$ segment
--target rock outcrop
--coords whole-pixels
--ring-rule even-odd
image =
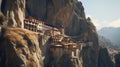
[[[25,17],[25,5],[26,1],[25,3],[26,0],[10,0],[12,1],[8,0],[2,0],[1,9],[1,10],[6,17],[7,17],[8,21],[7,26],[14,27],[18,27],[23,28],[23,21]]]
[[[85,17],[84,9],[81,2],[78,2],[78,0],[2,0],[1,10],[8,20],[8,26],[13,27],[21,27],[19,28],[2,28],[2,30],[0,40],[0,63],[1,67],[10,67],[8,66],[15,67],[17,66],[20,67],[24,66],[29,67],[44,67],[52,67],[52,64],[57,67],[114,67],[113,63],[112,62],[106,49],[104,48],[100,48],[99,50],[98,40],[98,36],[95,27],[92,23],[91,19]],[[68,36],[76,42],[80,41],[81,42],[85,43],[90,42],[90,44],[84,45],[83,46],[83,47],[79,53],[79,55],[78,59],[72,60],[71,59],[69,55],[63,55],[58,58],[54,58],[53,54],[58,56],[58,53],[52,52],[50,52],[50,46],[49,46],[51,43],[50,38],[44,35],[42,36],[29,31],[27,30],[21,29],[19,29],[23,27],[23,21],[25,17],[26,15],[26,17],[31,16],[35,18],[40,19],[46,22],[45,24],[50,26],[53,27],[59,28],[63,27],[65,31],[65,35]],[[56,62],[57,59],[60,59],[57,63]],[[104,58],[108,58],[106,59],[104,61]],[[14,60],[14,61],[11,60],[15,59]],[[44,56],[44,60],[43,58]],[[44,65],[43,63],[44,61]]]
[[[39,43],[39,39],[38,35],[34,33],[27,30],[25,30],[18,28],[3,28],[1,29],[0,44],[0,67],[43,67],[43,63],[41,49],[39,48],[42,48],[38,45],[40,45]]]
[[[98,65],[98,37],[96,31],[96,30],[89,17],[87,20],[85,17],[84,9],[81,2],[79,2],[76,0],[46,0],[42,1],[44,0],[38,0],[40,1],[37,0],[33,2],[32,0],[28,0],[27,2],[27,6],[26,9],[27,7],[26,13],[27,15],[25,16],[32,16],[36,18],[40,18],[45,21],[46,21],[48,25],[54,26],[58,28],[59,28],[63,25],[64,30],[65,28],[65,34],[71,36],[72,36],[72,38],[76,40],[81,41],[87,42],[88,41],[93,42],[93,44],[89,49],[85,49],[83,52],[84,54],[83,59],[84,57],[83,61],[84,67],[97,67]],[[39,8],[41,9],[36,9]],[[94,51],[94,55],[93,53]],[[37,7],[38,6],[40,7]]]
[[[0,25],[4,26],[8,26],[7,25],[8,20],[7,17],[4,16],[2,12],[0,12]]]
[[[85,40],[94,41],[95,44],[94,45],[98,46],[97,38],[97,34],[94,26],[91,22],[92,21],[87,20],[85,17],[84,9],[81,2],[79,2],[76,0],[59,0],[61,1],[57,0],[37,0],[35,1],[31,0],[27,0],[25,3],[25,0],[15,1],[14,0],[9,2],[8,0],[3,0],[2,3],[1,9],[5,16],[9,16],[8,20],[10,18],[14,21],[14,25],[13,23],[12,25],[13,22],[11,22],[10,20],[10,25],[14,26],[15,24],[15,27],[17,23],[17,27],[22,27],[22,22],[24,18],[24,16],[28,17],[29,16],[35,17],[35,18],[44,20],[45,21],[50,25],[59,28],[62,26],[63,26],[65,30],[65,34],[72,36],[77,36],[73,38],[75,38],[79,40],[80,40],[80,38]],[[26,2],[26,7],[25,5]],[[24,12],[25,11],[27,12]]]
[[[115,63],[116,67],[120,67],[120,53],[119,53],[114,56],[115,60]]]
[[[115,66],[107,50],[108,49],[104,47],[100,47],[99,50],[98,65],[98,67],[115,67]]]

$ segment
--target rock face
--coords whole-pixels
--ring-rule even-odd
[[[116,54],[114,58],[115,58],[115,63],[116,67],[120,67],[120,53]]]
[[[82,63],[79,56],[80,52],[81,52],[79,46],[77,46],[78,44],[75,45],[79,48],[70,49],[73,48],[71,43],[71,45],[67,44],[70,46],[62,46],[57,44],[53,46],[54,41],[53,43],[49,43],[51,42],[51,37],[49,42],[48,40],[48,48],[47,48],[44,61],[46,61],[44,63],[44,67],[53,67],[51,66],[58,67],[82,67]],[[65,38],[64,36],[63,40]],[[62,41],[61,43],[63,43]]]
[[[48,24],[52,26],[55,26],[59,28],[60,26],[61,28],[62,24],[65,30],[65,34],[72,36],[73,36],[73,38],[80,40],[80,39],[84,39],[84,41],[93,41],[94,43],[94,47],[98,47],[98,37],[96,31],[96,30],[89,17],[88,21],[85,17],[84,9],[81,2],[79,2],[76,0],[46,0],[42,1],[44,0],[38,0],[40,1],[37,0],[33,2],[32,1],[34,0],[28,0],[27,3],[28,3],[26,8],[27,10],[26,9],[27,16],[32,16],[37,18],[41,18],[41,19],[46,21],[47,23]],[[40,9],[36,9],[36,7],[36,6],[40,6],[38,7],[37,8],[41,8]],[[36,12],[37,10],[38,12],[38,13]]]
[[[80,60],[78,59],[71,60],[71,59],[68,55],[64,55],[59,59],[61,59],[57,65],[56,67],[82,67],[82,64],[79,64]]]
[[[45,19],[46,17],[46,15],[47,11],[46,13],[47,9],[47,0],[35,0],[37,1],[31,0],[26,0],[26,16],[32,16],[38,19]]]
[[[10,0],[12,1],[6,0],[2,0],[1,9],[1,10],[3,13],[8,19],[8,21],[7,26],[14,27],[18,27],[23,28],[23,21],[25,17],[25,0]]]
[[[38,0],[34,1],[32,0],[28,0],[26,6],[26,10],[27,8],[26,13],[27,15],[25,16],[32,16],[37,18],[41,18],[43,20],[47,21],[48,24],[58,27],[62,27],[60,26],[63,25],[66,31],[66,34],[71,35],[80,35],[81,30],[80,29],[80,25],[85,22],[86,23],[85,15],[84,10],[84,9],[81,2],[79,2],[76,0]]]
[[[35,1],[31,0],[27,0],[25,3],[25,0],[20,0],[18,1],[14,0],[9,2],[8,0],[3,0],[2,2],[1,9],[5,16],[7,16],[11,19],[13,19],[10,22],[10,26],[13,26],[22,27],[24,17],[26,14],[26,18],[28,16],[36,17],[35,18],[41,19],[47,22],[47,24],[52,25],[50,26],[55,26],[59,28],[63,25],[63,26],[65,30],[65,34],[72,36],[77,36],[74,38],[78,39],[82,38],[83,40],[83,36],[85,40],[95,41],[94,42],[95,44],[94,45],[98,46],[97,38],[97,34],[94,26],[91,22],[92,21],[88,21],[85,17],[84,9],[81,2],[79,2],[76,0],[37,0]],[[26,13],[24,12],[26,9]],[[26,2],[26,7],[25,5]],[[90,35],[92,36],[89,36]]]
[[[72,36],[73,39],[77,40],[81,40],[85,42],[89,41],[92,42],[93,42],[93,46],[88,49],[86,49],[82,52],[84,53],[83,59],[84,57],[83,61],[84,67],[97,67],[98,65],[98,38],[95,27],[94,26],[91,22],[90,18],[86,19],[85,16],[84,9],[81,2],[79,2],[76,0],[37,0],[33,2],[33,0],[29,0],[27,1],[27,5],[26,9],[27,7],[26,13],[28,14],[25,16],[32,16],[36,18],[40,18],[45,21],[50,25],[59,28],[63,25],[63,26],[65,30],[65,34],[71,36]],[[36,9],[36,8],[40,8],[41,9]],[[94,51],[94,55],[93,53]],[[37,7],[38,6],[40,7]]]
[[[2,0],[0,0],[0,12],[1,10],[1,6]]]
[[[2,12],[0,12],[0,25],[7,26],[7,21],[8,23],[7,17],[4,16]]]
[[[107,48],[101,47],[100,47],[99,51],[99,55],[98,60],[99,58],[98,63],[98,67],[115,67],[115,66],[110,56],[109,55],[108,50],[107,52]]]
[[[2,33],[0,37],[0,67],[43,67],[42,55],[41,52],[40,48],[39,43],[38,35],[32,32],[24,30],[17,28],[2,28],[1,33]]]
[[[7,16],[8,20],[8,26],[17,27],[22,27],[23,25],[23,20],[26,15],[26,17],[30,16],[35,17],[35,18],[44,20],[49,26],[54,26],[58,28],[59,28],[63,27],[65,30],[65,34],[70,36],[70,37],[76,41],[81,41],[85,43],[88,42],[92,42],[93,44],[88,47],[83,48],[79,57],[80,59],[71,61],[68,55],[62,56],[60,61],[57,67],[76,67],[80,67],[78,63],[78,66],[76,64],[77,62],[82,61],[81,66],[86,67],[98,67],[98,38],[95,27],[92,23],[92,22],[89,17],[86,20],[85,16],[84,9],[81,2],[79,2],[76,0],[26,0],[26,3],[25,0],[2,0],[2,2],[1,9],[4,15]],[[1,41],[1,48],[4,48],[0,51],[2,52],[1,55],[2,59],[0,62],[4,65],[8,64],[10,66],[14,67],[18,65],[19,66],[24,65],[28,67],[40,67],[41,65],[41,54],[40,50],[43,51],[42,52],[45,56],[44,62],[46,66],[44,67],[50,67],[51,61],[48,60],[53,60],[52,56],[51,58],[51,54],[49,51],[49,47],[45,44],[49,44],[49,39],[42,39],[45,41],[44,44],[45,45],[44,48],[42,48],[43,46],[40,45],[40,49],[39,46],[37,40],[38,37],[33,34],[32,35],[29,31],[28,33],[25,31],[13,28],[14,29],[9,28],[11,29],[5,29],[4,33],[1,38],[2,38],[3,41]],[[12,64],[11,60],[14,58],[13,57],[16,59]],[[9,51],[11,52],[12,50],[12,53],[8,53]],[[8,61],[4,60],[7,59],[8,59]],[[33,39],[32,37],[33,35]],[[46,60],[47,58],[47,62]]]

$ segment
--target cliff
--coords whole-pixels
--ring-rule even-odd
[[[98,63],[99,61],[98,67],[115,67],[115,66],[112,60],[111,59],[111,58],[108,51],[107,52],[107,48],[103,47],[100,47],[99,50],[99,56],[98,60],[99,58]]]
[[[12,1],[8,0],[2,0],[1,6],[1,10],[4,15],[6,16],[8,21],[6,26],[13,27],[18,27],[23,28],[23,21],[25,17],[25,2],[26,4],[25,0],[10,0]]]
[[[65,30],[65,34],[71,36],[76,36],[73,38],[79,39],[77,40],[83,39],[83,36],[85,41],[89,40],[90,41],[94,41],[94,44],[97,48],[98,44],[97,35],[96,30],[94,26],[91,21],[88,21],[85,17],[84,9],[81,2],[79,2],[76,0],[64,0],[66,1],[62,0],[61,1],[57,0],[37,0],[35,1],[31,0],[23,1],[25,0],[18,1],[14,0],[9,2],[8,0],[4,0],[2,1],[1,10],[6,17],[7,15],[8,21],[9,19],[8,24],[8,26],[17,27],[23,27],[23,18],[24,20],[26,15],[26,17],[30,16],[46,21],[47,24],[59,28],[63,26]],[[10,19],[12,20],[9,20]],[[90,35],[92,36],[89,36]],[[93,38],[95,39],[92,39]]]
[[[116,67],[120,67],[120,53],[119,53],[115,55],[115,63]]]
[[[91,21],[91,20],[88,19],[88,21],[85,17],[84,9],[81,2],[79,2],[76,0],[43,0],[45,1],[41,0],[36,0],[36,4],[34,0],[34,3],[33,0],[29,0],[27,1],[27,5],[26,9],[27,7],[26,13],[28,14],[25,16],[32,16],[36,18],[40,18],[45,21],[46,21],[48,25],[54,26],[58,28],[59,28],[63,25],[64,30],[65,28],[65,34],[70,36],[74,39],[80,41],[89,42],[87,41],[93,42],[93,46],[88,49],[86,49],[83,51],[85,55],[84,57],[83,55],[83,64],[85,67],[89,67],[89,66],[93,67],[97,67],[98,59],[97,61],[98,53],[97,55],[98,47],[98,38],[95,27],[94,26]],[[93,53],[94,51],[94,55]],[[37,7],[38,6],[40,7]],[[41,9],[38,9],[39,8]],[[92,62],[94,63],[91,63]]]
[[[1,30],[0,45],[1,50],[0,51],[0,65],[3,67],[17,67],[15,66],[22,67],[22,66],[29,67],[44,67],[54,67],[52,66],[59,67],[103,67],[98,64],[102,65],[105,63],[101,63],[107,60],[110,65],[112,64],[110,60],[112,59],[110,58],[103,60],[104,57],[108,57],[108,52],[105,50],[99,50],[98,36],[95,27],[92,23],[92,21],[90,18],[86,18],[85,16],[84,9],[81,2],[79,2],[76,0],[26,0],[10,0],[12,1],[6,0],[2,0],[1,9],[1,10],[3,14],[6,18],[6,22],[1,21],[3,27]],[[45,26],[49,28],[47,29],[50,29],[54,27],[58,29],[58,30],[62,28],[64,29],[64,31],[61,37],[61,33],[60,36],[55,36],[55,34],[53,33],[44,32],[47,34],[40,33],[44,31],[43,29],[39,31],[41,32],[36,32],[32,29],[37,26],[33,23],[37,22],[34,19],[26,22],[25,20],[26,18],[30,17],[30,16],[37,19],[38,20],[42,20],[40,21],[45,22],[43,26],[41,27]],[[69,49],[71,43],[72,41],[72,46],[75,45],[75,48]],[[62,38],[55,43],[56,39],[57,38]],[[80,42],[82,46],[81,48],[77,47],[79,46],[79,42]],[[25,29],[29,29],[31,31],[29,31]],[[100,55],[105,54],[103,58],[103,56]],[[65,44],[67,41],[68,45]],[[13,63],[11,61],[14,59]],[[71,55],[75,55],[76,56],[71,56]],[[26,27],[24,24],[26,23]],[[3,28],[5,27],[7,27],[8,28]],[[54,43],[54,45],[51,44]],[[2,18],[3,20],[3,15]]]
[[[34,33],[27,30],[25,30],[18,28],[1,28],[0,45],[0,67],[43,67],[43,63],[41,50],[39,44],[39,39],[38,35]]]

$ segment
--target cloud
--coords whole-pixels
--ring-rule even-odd
[[[108,25],[110,27],[120,27],[120,19],[116,19],[118,20],[111,21]]]
[[[90,17],[91,18],[94,25],[96,26],[97,30],[98,30],[104,27],[120,27],[120,18],[112,21],[106,21],[108,20],[101,21],[97,19],[95,19],[90,15],[86,15],[86,17]]]

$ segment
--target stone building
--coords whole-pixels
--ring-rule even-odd
[[[35,32],[41,32],[43,27],[44,23],[43,21],[37,20],[33,18],[30,17],[30,18],[24,20],[24,28]]]
[[[24,20],[24,28],[34,32],[42,33],[41,32],[46,34],[44,35],[48,35],[53,36],[63,34],[63,32],[64,32],[62,28],[60,29],[54,28],[56,27],[51,27],[47,25],[44,24],[46,23],[41,20],[37,20],[31,17],[30,17]]]
[[[79,53],[81,49],[82,46],[79,44],[78,46],[77,43],[64,43],[64,46],[62,42],[62,44],[58,43],[52,43],[50,46],[52,47],[50,48],[52,53],[56,55],[53,55],[54,58],[59,58],[65,54],[69,55],[71,58],[71,59],[76,58],[76,59],[79,58]]]

